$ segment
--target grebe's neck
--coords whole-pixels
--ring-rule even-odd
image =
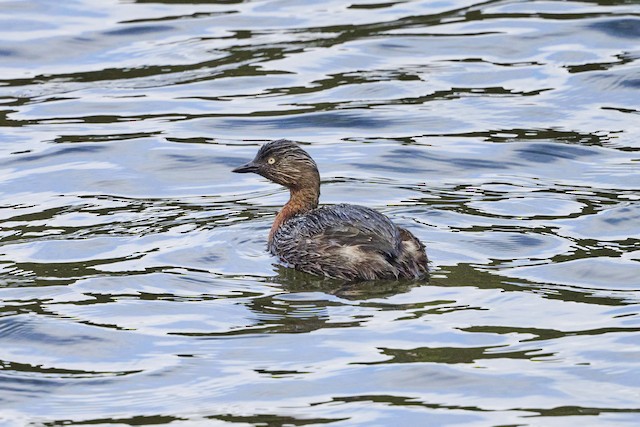
[[[281,211],[276,216],[270,231],[268,241],[270,246],[276,232],[284,222],[293,217],[300,214],[303,214],[314,209],[318,206],[319,196],[320,195],[319,181],[314,185],[301,188],[290,188],[290,199],[283,207]]]

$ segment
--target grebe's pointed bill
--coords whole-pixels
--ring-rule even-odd
[[[259,166],[253,161],[238,167],[232,170],[232,172],[237,173],[257,173],[259,168]]]

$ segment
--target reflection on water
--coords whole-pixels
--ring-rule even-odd
[[[337,0],[319,3],[285,1],[209,2],[5,2],[0,12],[0,193],[0,420],[3,425],[383,425],[631,425],[640,422],[639,377],[640,207],[638,70],[640,21],[636,1],[441,1],[370,2]],[[284,137],[301,141],[320,165],[323,203],[351,202],[377,208],[427,243],[433,274],[429,283],[401,282],[342,283],[286,269],[265,252],[265,241],[271,222],[289,194],[258,176],[232,176],[229,169],[251,157],[262,142]]]

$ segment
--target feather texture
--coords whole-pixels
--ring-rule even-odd
[[[403,278],[417,279],[425,276],[427,272],[427,260],[423,245],[407,231],[394,225],[387,217],[372,209],[356,205],[341,204],[333,206],[324,206],[286,220],[274,234],[269,246],[270,252],[280,257],[284,262],[297,269],[308,273],[342,279],[354,280],[394,279]]]

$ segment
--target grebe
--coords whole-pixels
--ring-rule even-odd
[[[428,276],[428,261],[424,245],[406,229],[396,226],[388,217],[372,209],[362,206],[346,204],[318,207],[320,191],[320,178],[317,166],[309,154],[292,141],[281,139],[264,144],[251,162],[236,168],[231,172],[242,173],[256,173],[289,189],[290,199],[276,216],[268,238],[268,249],[285,263],[300,271],[350,281],[384,279],[420,279]]]

